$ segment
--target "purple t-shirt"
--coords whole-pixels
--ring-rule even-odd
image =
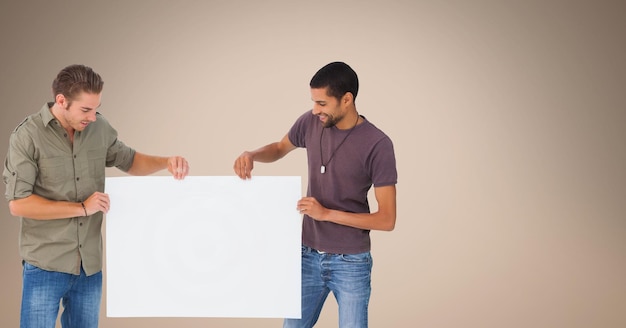
[[[352,132],[334,127],[326,128],[322,135],[322,123],[318,117],[308,111],[300,116],[288,132],[289,139],[293,145],[307,149],[308,167],[309,165],[307,195],[315,198],[326,208],[355,213],[370,213],[367,195],[372,185],[376,187],[394,185],[398,182],[395,157],[392,140],[364,117],[364,122],[356,126]],[[371,245],[369,231],[329,222],[319,222],[304,214],[303,225],[302,244],[321,251],[340,254],[354,254],[370,251]],[[325,173],[321,173],[322,155],[325,165]],[[342,142],[349,132],[348,137]]]

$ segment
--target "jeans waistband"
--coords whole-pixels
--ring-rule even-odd
[[[322,251],[306,246],[303,245],[302,247],[304,248],[306,252],[315,252],[319,254],[332,254],[330,253],[329,253]]]

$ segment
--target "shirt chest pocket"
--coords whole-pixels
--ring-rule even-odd
[[[74,167],[71,158],[57,157],[53,157],[51,158],[43,158],[39,160],[39,173],[38,177],[43,185],[54,186],[72,180],[74,175],[73,173]]]
[[[104,175],[105,171],[106,157],[106,149],[101,150],[97,149],[87,151],[88,159],[89,173],[92,177],[96,177]]]
[[[106,160],[106,149],[104,148],[102,149],[92,149],[87,151],[88,178],[95,183],[95,186],[100,190],[104,185],[105,176]]]

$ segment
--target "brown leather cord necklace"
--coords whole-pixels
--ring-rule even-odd
[[[326,167],[330,162],[333,158],[337,151],[343,144],[355,128],[358,122],[359,118],[359,114],[357,112],[356,119],[356,120],[353,126],[348,132],[341,142],[335,149],[326,163],[325,164],[323,158],[322,143],[322,139],[324,132],[324,130],[327,128],[323,128],[321,133],[320,136],[320,156],[321,164],[320,171],[322,175],[326,172]]]

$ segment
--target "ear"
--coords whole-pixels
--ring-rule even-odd
[[[64,95],[62,94],[57,94],[55,97],[55,101],[61,108],[66,109],[67,109],[68,102]]]
[[[349,104],[353,103],[354,98],[352,93],[350,92],[348,92],[344,94],[341,101],[343,105],[348,106],[346,105],[351,105]]]

